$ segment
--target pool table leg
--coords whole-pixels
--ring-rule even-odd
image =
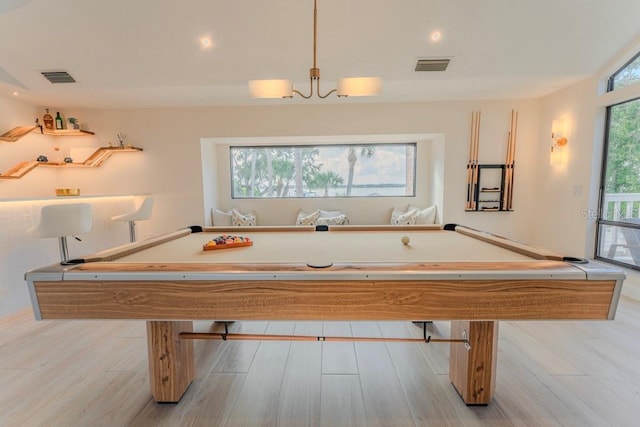
[[[465,333],[471,347],[469,351],[459,343],[452,343],[450,350],[450,360],[449,375],[452,383],[467,405],[488,405],[492,399],[495,388],[497,353],[498,321],[451,321],[451,338],[462,338]]]
[[[193,321],[147,321],[147,334],[149,369],[151,393],[157,402],[178,402],[193,380],[194,376],[194,351],[193,340],[183,340],[178,336],[182,332],[193,332]]]

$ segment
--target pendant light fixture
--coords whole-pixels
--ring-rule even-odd
[[[370,96],[379,95],[381,90],[382,80],[376,77],[363,77],[343,78],[339,80],[336,88],[331,90],[324,95],[320,93],[320,70],[317,65],[317,0],[314,0],[313,37],[313,66],[309,71],[309,76],[310,86],[309,93],[305,94],[295,89],[290,80],[281,79],[273,80],[253,80],[249,81],[249,87],[252,98],[291,98],[296,94],[306,99],[310,99],[315,95],[323,99],[335,92],[338,97],[357,96]]]

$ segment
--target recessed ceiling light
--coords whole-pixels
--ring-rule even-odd
[[[442,35],[440,31],[435,31],[431,33],[430,37],[431,41],[436,42],[440,41]]]
[[[202,49],[208,49],[212,47],[213,47],[213,43],[210,37],[208,36],[204,36],[200,38],[200,44]]]

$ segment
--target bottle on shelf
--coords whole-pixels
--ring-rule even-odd
[[[46,130],[53,130],[54,128],[54,121],[53,117],[49,114],[49,109],[46,109],[46,112],[44,116],[43,115],[43,120],[44,126]]]
[[[62,130],[63,128],[63,122],[62,117],[61,117],[59,112],[58,111],[55,120],[55,129],[58,130]]]

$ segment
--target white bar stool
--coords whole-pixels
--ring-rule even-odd
[[[69,260],[67,242],[67,236],[74,236],[92,231],[92,212],[91,205],[86,203],[79,203],[77,204],[62,204],[46,205],[42,207],[41,212],[40,220],[38,224],[27,231],[34,237],[43,238],[58,237],[61,261],[65,262]]]
[[[136,241],[135,226],[135,221],[147,220],[151,218],[154,200],[153,197],[145,197],[141,204],[139,205],[137,209],[132,212],[120,215],[114,216],[110,219],[112,221],[129,222],[130,239],[131,243]]]

